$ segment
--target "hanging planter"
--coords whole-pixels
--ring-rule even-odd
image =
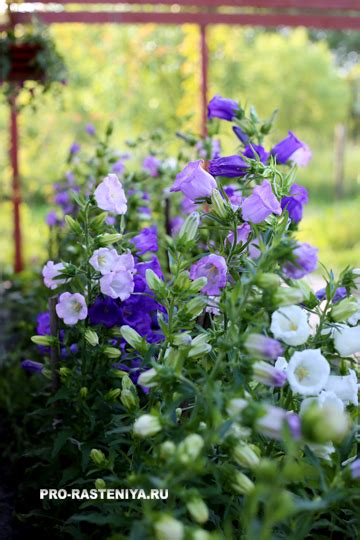
[[[44,71],[37,63],[37,55],[42,52],[42,47],[38,45],[24,43],[22,44],[14,44],[10,45],[8,50],[9,68],[6,77],[1,80],[2,83],[7,82],[18,83],[22,83],[28,80],[41,81],[45,75]]]
[[[36,22],[24,30],[23,26],[0,33],[0,83],[4,94],[8,99],[21,94],[26,94],[27,99],[21,100],[27,104],[32,104],[36,95],[45,93],[51,90],[57,92],[66,79],[66,67],[62,57],[57,50],[55,44],[46,27]]]

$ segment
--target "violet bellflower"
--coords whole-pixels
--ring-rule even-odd
[[[91,325],[102,325],[106,327],[106,328],[110,328],[116,325],[122,325],[121,311],[120,306],[117,300],[115,300],[108,296],[104,296],[98,295],[95,301],[89,308],[89,320]]]
[[[257,358],[263,358],[269,360],[274,360],[283,354],[284,350],[282,346],[279,341],[261,334],[253,333],[248,336],[244,345],[247,350],[249,354]]]
[[[312,246],[307,243],[302,243],[298,242],[297,246],[294,250],[293,255],[293,262],[289,261],[283,265],[283,270],[286,276],[293,279],[300,279],[313,271],[317,268],[318,257],[317,256],[318,249]]]
[[[46,224],[50,227],[54,227],[58,222],[57,214],[56,214],[55,210],[52,210],[47,214],[46,219]]]
[[[229,178],[234,178],[245,175],[250,165],[245,161],[238,155],[231,155],[233,156],[220,157],[209,161],[209,171],[211,175],[216,176],[221,176]]]
[[[234,133],[237,137],[243,144],[247,144],[247,143],[249,139],[248,135],[239,127],[237,126],[233,126],[232,128]]]
[[[346,297],[347,295],[347,291],[345,287],[341,287],[337,288],[334,295],[332,299],[332,303],[335,304]],[[326,295],[326,290],[327,289],[323,288],[316,292],[316,297],[321,301],[325,299]]]
[[[237,227],[237,236],[236,240],[237,244],[241,243],[244,244],[246,243],[249,236],[251,232],[251,228],[249,224],[247,223],[243,223],[243,224]],[[235,236],[233,231],[231,231],[228,235],[226,239],[227,243],[233,244],[234,242]]]
[[[276,159],[277,163],[284,164],[290,161],[294,162],[300,166],[306,166],[311,158],[311,152],[309,148],[306,144],[296,137],[293,132],[289,131],[288,136],[272,148],[271,153]]]
[[[228,98],[224,98],[219,95],[215,95],[211,100],[208,105],[208,119],[214,118],[218,118],[230,121],[235,117],[239,107],[238,103],[234,100]]]
[[[133,237],[130,241],[135,246],[138,256],[148,252],[154,252],[158,251],[158,242],[157,229],[156,225],[151,227],[148,227],[141,230],[139,234]]]
[[[71,146],[70,147],[69,151],[72,156],[76,154],[80,151],[81,147],[77,142],[73,142]]]
[[[202,292],[210,296],[216,296],[221,293],[221,289],[226,286],[227,278],[227,266],[224,257],[215,254],[211,254],[204,257],[191,266],[190,271],[190,278],[193,280],[203,277],[207,277],[207,284],[203,287]]]
[[[252,144],[246,146],[243,155],[248,158],[256,160],[260,160],[264,165],[266,163],[269,157],[270,153],[265,150],[263,146],[259,145]]]
[[[224,187],[224,191],[226,194],[228,198],[232,208],[235,211],[241,206],[243,199],[241,192],[239,189],[238,185],[230,185]]]
[[[95,199],[98,207],[103,210],[113,212],[114,214],[121,215],[125,214],[127,210],[127,200],[124,192],[123,187],[116,174],[110,173],[97,187],[94,193]]]
[[[157,177],[159,174],[159,170],[161,162],[155,156],[149,155],[144,160],[142,166],[144,171],[148,173],[149,175],[153,177]]]
[[[305,187],[297,184],[293,184],[290,189],[290,196],[284,197],[281,201],[281,205],[282,209],[287,211],[291,220],[295,223],[301,221],[303,214],[303,206],[308,203],[308,193]]]
[[[96,135],[96,131],[94,125],[91,123],[89,123],[85,126],[85,130],[87,134],[91,136],[95,136]]]
[[[177,192],[181,191],[186,197],[192,201],[201,198],[210,197],[213,191],[217,186],[216,182],[212,175],[207,172],[202,166],[204,162],[202,160],[198,160],[190,163],[176,176],[173,186],[170,190],[172,192]]]
[[[242,216],[244,220],[252,222],[256,224],[261,222],[273,213],[277,215],[280,215],[282,211],[280,204],[273,193],[271,185],[268,180],[264,180],[261,185],[255,187],[252,194],[243,201],[242,208]]]
[[[44,365],[41,363],[28,359],[21,362],[21,367],[26,371],[28,371],[32,373],[41,373],[44,369]]]

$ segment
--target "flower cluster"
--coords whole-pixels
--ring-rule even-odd
[[[347,269],[336,279],[332,272],[324,274],[325,288],[315,293],[305,279],[318,265],[318,250],[293,236],[309,198],[305,188],[295,182],[295,165],[304,166],[311,157],[310,149],[292,133],[267,151],[263,141],[274,120],[261,122],[253,109],[249,117],[236,101],[216,96],[209,103],[209,120],[216,126],[217,118],[230,122],[243,147],[236,155],[221,156],[211,137],[191,146],[196,153],[181,170],[166,169],[151,153],[142,163],[142,173],[146,172],[147,187],[139,183],[130,186],[113,171],[98,180],[87,196],[75,197],[78,208],[75,217],[67,216],[66,223],[78,248],[77,259],[48,261],[43,269],[44,284],[56,298],[55,311],[46,316],[46,331],[40,330],[32,341],[46,347],[44,365],[26,359],[22,367],[37,373],[52,368],[61,378],[61,388],[52,400],[66,400],[66,407],[57,402],[55,456],[61,441],[69,441],[70,464],[81,456],[81,477],[100,486],[151,489],[158,486],[168,488],[172,497],[166,502],[145,500],[136,507],[129,501],[120,516],[116,507],[96,505],[93,515],[76,508],[78,521],[107,524],[114,535],[155,539],[271,538],[273,534],[284,537],[304,525],[304,536],[312,533],[312,525],[300,523],[305,512],[317,512],[317,523],[328,523],[331,500],[345,500],[342,490],[352,496],[359,468],[352,442],[358,397],[356,355],[360,353],[359,271]],[[139,207],[130,203],[133,192],[153,210],[145,228],[138,219]],[[168,187],[157,192],[148,187],[150,179],[158,189],[165,177]],[[49,328],[49,316],[57,318],[59,329]],[[63,475],[74,480],[73,465]],[[51,350],[52,366],[45,358]]]

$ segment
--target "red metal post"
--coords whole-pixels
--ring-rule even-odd
[[[207,115],[208,93],[208,50],[206,38],[206,25],[200,25],[200,41],[201,63],[201,100],[202,122],[202,135],[205,136],[207,135]]]
[[[18,130],[17,119],[16,98],[14,97],[9,100],[10,110],[10,158],[13,176],[12,187],[13,214],[14,240],[14,268],[15,272],[19,272],[23,270],[22,240],[20,214],[21,198],[21,192],[19,171],[18,158]]]

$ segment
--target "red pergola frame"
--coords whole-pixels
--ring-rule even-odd
[[[195,24],[199,26],[200,36],[202,131],[206,135],[208,74],[208,50],[206,40],[206,27],[215,24],[270,27],[288,26],[292,27],[301,26],[326,29],[341,29],[360,30],[360,0],[129,0],[125,1],[113,0],[44,0],[40,3],[36,0],[27,0],[21,4],[10,1],[8,7],[10,21],[9,25],[0,25],[0,31],[19,24],[28,23],[34,14],[44,24],[78,23],[89,24]],[[14,100],[10,105],[10,156],[13,174],[13,184],[14,246],[14,269],[16,273],[23,269],[22,241],[20,214],[21,201],[20,180],[18,160],[18,133],[16,104]],[[71,11],[67,9],[70,4],[79,5],[80,9]],[[108,5],[108,9],[94,10],[94,5],[104,6]],[[30,14],[26,8],[26,4],[34,4]],[[120,9],[112,10],[115,6]]]

